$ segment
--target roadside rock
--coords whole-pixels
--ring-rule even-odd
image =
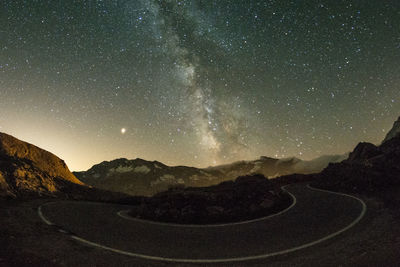
[[[292,199],[274,183],[267,179],[262,175],[252,175],[248,176],[239,177],[234,181],[223,182],[217,185],[208,187],[186,188],[174,188],[165,192],[159,193],[145,200],[140,208],[132,209],[131,216],[143,218],[158,221],[188,224],[204,224],[239,221],[265,216],[283,209],[290,205]]]

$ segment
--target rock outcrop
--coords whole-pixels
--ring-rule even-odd
[[[381,146],[374,146],[373,144],[365,143],[358,144],[354,151],[350,154],[349,159],[340,163],[331,164],[319,174],[317,174],[317,180],[313,183],[317,186],[333,190],[345,191],[354,193],[371,194],[375,195],[379,194],[383,194],[389,190],[400,187],[400,132],[392,138],[386,141]]]
[[[353,163],[367,160],[372,158],[380,154],[382,154],[381,153],[378,147],[370,143],[364,142],[360,142],[355,148],[349,155],[348,159],[344,161],[348,163]]]
[[[384,140],[383,139],[383,143],[384,143],[389,140],[393,138],[400,133],[400,116],[394,123],[391,129],[387,134]]]
[[[53,154],[30,144],[17,139],[10,135],[4,133],[0,133],[0,195],[14,197],[20,195],[32,194],[35,195],[52,195],[66,188],[69,184],[78,185],[84,184],[74,176],[69,170],[65,162]]]
[[[277,186],[273,180],[269,180],[261,175],[253,175],[249,176],[238,177],[235,181],[227,181],[214,186],[207,187],[187,188],[177,187],[164,192],[159,193],[150,198],[146,199],[138,206],[132,210],[131,215],[137,217],[158,221],[191,224],[202,224],[230,222],[252,219],[268,215],[279,211],[289,206],[292,200],[288,195]]]

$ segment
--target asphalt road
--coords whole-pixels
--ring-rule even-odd
[[[151,223],[139,220],[130,220],[119,216],[118,212],[128,209],[129,206],[98,203],[65,201],[48,203],[39,208],[39,214],[46,223],[54,225],[75,239],[88,244],[122,254],[146,259],[179,262],[218,262],[241,261],[264,258],[288,253],[308,247],[315,246],[346,231],[358,223],[362,218],[366,210],[366,206],[362,200],[351,196],[325,191],[316,190],[303,185],[291,185],[285,188],[296,198],[296,203],[289,209],[279,215],[239,224],[228,224],[213,226],[196,227]]]

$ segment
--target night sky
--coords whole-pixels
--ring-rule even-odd
[[[121,157],[159,160],[166,164],[202,167],[245,159],[255,159],[262,155],[281,158],[293,156],[304,159],[310,159],[326,154],[340,154],[350,151],[360,140],[379,144],[400,114],[400,1],[373,0],[369,1],[301,1],[199,0],[195,1],[155,0],[122,1],[2,0],[0,4],[0,130],[48,150],[63,158],[72,170],[84,170],[96,163]]]

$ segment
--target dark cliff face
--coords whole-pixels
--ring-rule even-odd
[[[15,196],[26,193],[44,195],[51,195],[58,192],[69,183],[77,185],[83,185],[83,183],[74,176],[69,170],[64,161],[49,152],[39,148],[31,144],[24,142],[4,133],[0,133],[0,195]]]
[[[386,191],[400,186],[400,133],[378,146],[367,143],[359,143],[350,155],[348,160],[335,164],[331,164],[318,175],[318,179],[315,181],[315,185],[326,188],[351,192],[371,194],[382,194]]]
[[[344,162],[351,163],[358,162],[369,159],[380,154],[381,154],[379,148],[372,144],[371,143],[361,142],[355,148],[349,155],[348,159]]]
[[[393,138],[397,135],[400,134],[400,116],[394,123],[391,129],[387,134],[384,140],[383,139],[383,143],[384,143],[389,140]]]

